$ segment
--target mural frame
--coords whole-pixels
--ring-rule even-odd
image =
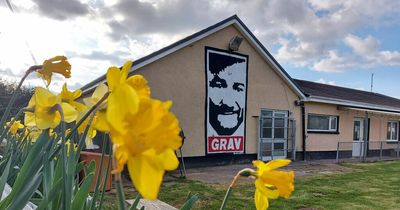
[[[249,62],[249,56],[245,54],[240,53],[212,47],[208,46],[205,46],[204,51],[204,85],[205,90],[204,101],[205,101],[204,106],[204,127],[205,155],[208,156],[213,155],[230,154],[234,154],[234,155],[238,154],[243,155],[241,154],[246,154],[246,139],[247,117],[247,109],[248,109],[247,105],[249,82],[248,84]],[[208,89],[208,52],[212,51],[243,57],[246,61],[246,68],[245,73],[246,77],[245,79],[246,83],[245,94],[245,103],[244,101],[245,106],[243,120],[243,147],[242,151],[238,152],[231,151],[215,152],[209,152],[208,135],[208,122],[209,118],[208,107],[209,94]]]

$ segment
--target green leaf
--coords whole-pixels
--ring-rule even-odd
[[[103,133],[103,137],[102,144],[103,146],[101,155],[100,164],[96,173],[97,173],[97,177],[95,180],[95,190],[93,196],[93,202],[91,203],[90,210],[93,209],[97,200],[98,195],[99,191],[99,187],[101,182],[101,176],[104,172],[103,168],[103,164],[105,155],[105,151],[106,149],[105,144],[106,138],[104,134]]]
[[[137,205],[138,205],[141,198],[141,196],[142,195],[138,194],[135,199],[132,205],[129,209],[130,210],[136,210],[137,209]]]
[[[180,209],[181,210],[190,210],[194,204],[198,199],[198,196],[196,195],[194,195],[189,198],[191,199],[188,199]]]
[[[40,173],[38,173],[30,179],[29,180],[29,181],[16,195],[7,209],[23,209],[26,205],[33,194],[38,187],[41,181],[41,178],[42,174]]]
[[[42,158],[49,143],[48,138],[49,140],[48,132],[44,131],[36,142],[33,147],[29,152],[28,156],[24,161],[23,165],[20,170],[12,187],[13,189],[9,195],[4,200],[0,202],[0,209],[4,208],[10,204],[14,200],[17,193],[21,191],[21,188],[26,188],[27,184],[31,183],[32,179],[32,174],[37,174],[41,168],[42,164]]]
[[[88,195],[92,181],[93,181],[94,174],[93,172],[86,175],[86,176],[80,188],[73,199],[71,209],[77,210],[82,209],[85,203],[86,203],[86,199]]]
[[[61,179],[57,181],[57,182],[54,186],[49,192],[48,196],[43,199],[36,210],[42,210],[46,208],[57,196],[61,190],[62,179],[61,181]]]
[[[4,170],[2,175],[0,179],[0,192],[3,192],[4,190],[5,185],[7,181],[10,169],[12,158],[13,157],[10,157]]]

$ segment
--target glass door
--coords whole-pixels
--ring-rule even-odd
[[[359,118],[355,118],[357,119],[354,119],[353,133],[353,137],[352,156],[355,157],[359,157],[363,155],[364,137],[364,120]]]
[[[259,153],[259,159],[265,161],[273,159],[283,159],[287,157],[287,147],[288,125],[288,111],[264,110],[262,110],[260,120],[260,130]]]

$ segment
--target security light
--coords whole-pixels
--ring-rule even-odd
[[[241,43],[243,40],[243,38],[236,35],[230,40],[229,45],[229,50],[232,51],[238,51]]]

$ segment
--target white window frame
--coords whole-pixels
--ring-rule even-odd
[[[307,131],[316,132],[325,132],[329,133],[334,132],[338,132],[338,124],[339,124],[338,120],[338,116],[332,115],[315,114],[309,113],[307,116]],[[314,129],[309,129],[309,124],[310,116],[328,117],[329,117],[329,126],[328,130]],[[332,128],[332,120],[333,120],[336,119],[336,128]]]
[[[393,121],[388,121],[387,123],[386,136],[387,139],[387,130],[390,122],[390,124],[396,123],[394,124],[396,124],[396,128],[395,128],[397,132],[396,131],[397,135],[395,139],[391,138],[394,137],[391,135],[393,135],[392,131],[390,134],[390,138],[385,141],[392,142],[396,142],[400,140],[398,139],[399,133],[399,123],[400,122],[396,121],[391,120]]]

